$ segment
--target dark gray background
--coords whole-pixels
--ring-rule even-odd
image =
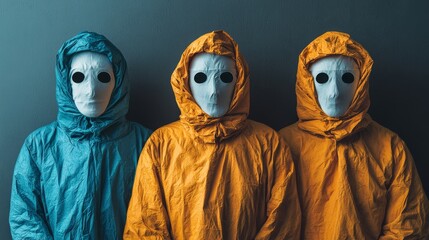
[[[334,30],[347,32],[367,49],[375,61],[370,84],[371,104],[370,113],[376,121],[396,132],[405,140],[412,152],[427,193],[429,189],[428,164],[429,128],[428,120],[429,60],[429,1],[398,1],[305,0],[295,1],[277,0],[269,1],[247,0],[243,1],[161,0],[92,1],[82,0],[69,1],[1,0],[0,5],[0,208],[0,239],[10,239],[8,221],[11,178],[15,161],[23,141],[30,132],[56,119],[55,81],[54,70],[56,52],[63,42],[84,29],[104,34],[124,53],[129,65],[129,76],[132,81],[131,105],[129,118],[153,129],[178,119],[179,112],[169,83],[170,76],[186,46],[200,35],[216,29],[225,29],[237,41],[251,69],[251,118],[278,129],[296,121],[294,86],[298,55],[307,44],[325,31]]]

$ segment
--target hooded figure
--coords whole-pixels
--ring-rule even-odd
[[[298,122],[281,130],[280,134],[285,138],[291,149],[297,172],[298,189],[302,211],[302,229],[301,236],[305,239],[402,239],[406,238],[419,239],[428,236],[429,227],[428,217],[429,206],[411,155],[405,144],[396,134],[373,121],[367,113],[370,104],[368,80],[373,62],[367,51],[347,34],[338,32],[327,32],[314,40],[302,52],[299,57],[296,86]],[[322,59],[339,57],[351,58],[358,68],[360,75],[349,105],[341,116],[331,117],[321,108],[328,106],[324,103],[319,103],[315,85],[324,80],[318,74],[317,79],[313,78],[311,70],[314,63]],[[350,83],[354,80],[343,75],[343,81]]]
[[[289,149],[275,131],[264,125],[247,119],[249,108],[249,73],[247,65],[234,40],[225,31],[214,31],[201,36],[187,47],[171,77],[171,84],[181,113],[180,119],[155,131],[146,144],[140,157],[132,196],[129,207],[124,235],[124,239],[142,239],[147,238],[168,239],[294,239],[299,237],[300,223],[300,210],[296,187],[294,168]],[[229,108],[224,115],[217,117],[210,116],[197,104],[192,94],[190,84],[190,67],[192,59],[202,53],[225,56],[233,60],[236,70],[236,80]]]
[[[16,162],[13,178],[9,221],[13,238],[20,239],[26,238],[37,239],[121,239],[126,218],[126,211],[131,193],[138,157],[151,131],[138,124],[125,119],[129,104],[129,82],[126,76],[126,62],[122,54],[111,42],[101,35],[89,32],[82,32],[64,43],[57,54],[56,73],[56,96],[59,109],[57,121],[36,130],[27,137]],[[91,52],[107,58],[113,68],[114,87],[109,101],[104,113],[97,117],[86,117],[77,108],[72,91],[70,71],[71,61],[75,55],[84,52]]]

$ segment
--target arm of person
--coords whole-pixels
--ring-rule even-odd
[[[36,163],[34,158],[25,143],[22,148],[16,162],[13,176],[12,185],[10,209],[10,213],[9,218],[10,228],[13,239],[53,239],[53,237],[46,218],[44,209],[44,204],[42,196],[40,170]]]
[[[255,239],[300,239],[301,213],[298,196],[296,182],[295,170],[290,151],[286,144],[280,139],[272,144],[273,148],[271,159],[270,168],[272,169],[269,174],[269,188],[271,188],[267,197],[268,201],[267,206],[266,220],[262,227],[259,231]]]
[[[170,234],[170,223],[165,204],[163,190],[160,175],[158,161],[159,161],[158,150],[155,145],[152,136],[146,144],[140,156],[138,164],[131,198],[128,209],[126,224],[124,232],[124,239],[171,239]]]
[[[393,166],[392,179],[388,189],[387,201],[387,205],[384,223],[382,230],[382,234],[379,239],[424,239],[429,238],[429,205],[427,197],[426,197],[412,157],[404,142],[401,139],[394,147]]]

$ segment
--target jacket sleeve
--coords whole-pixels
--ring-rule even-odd
[[[158,150],[155,146],[152,135],[144,147],[139,159],[131,198],[128,209],[126,223],[124,233],[124,239],[170,239],[170,235],[169,231],[170,227],[170,223],[164,203],[164,196],[160,178],[160,174],[158,162]]]
[[[10,209],[10,213],[9,218],[10,228],[13,239],[53,239],[53,238],[44,213],[44,204],[42,200],[42,196],[40,171],[27,145],[27,141],[22,148],[16,162],[13,176],[12,185]]]
[[[379,239],[425,239],[429,238],[429,205],[427,197],[426,197],[412,157],[408,149],[403,141],[399,139],[399,143],[394,146],[392,179],[388,189],[387,202],[387,206],[382,234]]]
[[[282,139],[280,139],[272,142],[273,151],[269,165],[268,187],[272,191],[268,191],[267,213],[266,214],[267,218],[261,229],[259,231],[255,239],[300,239],[301,213],[297,191],[295,170],[290,151],[289,149]]]

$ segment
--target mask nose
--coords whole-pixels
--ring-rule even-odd
[[[334,99],[338,98],[339,94],[339,87],[336,76],[330,81],[328,91],[328,96],[330,99]]]
[[[208,90],[211,102],[217,102],[218,96],[218,88],[216,82],[217,81],[213,78],[210,78],[208,84]]]
[[[96,87],[96,83],[97,84],[95,80],[96,80],[93,75],[92,73],[88,78],[86,87],[85,91],[86,95],[90,98],[94,98],[96,95],[96,90],[95,92]]]

